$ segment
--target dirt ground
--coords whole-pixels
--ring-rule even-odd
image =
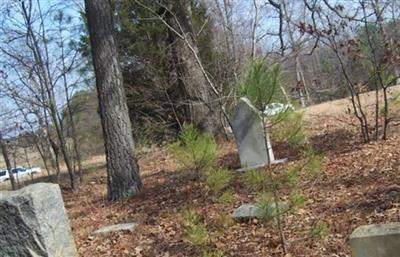
[[[247,223],[238,223],[222,226],[218,221],[229,214],[237,207],[244,203],[254,202],[254,197],[238,178],[232,183],[235,193],[235,201],[230,204],[218,204],[207,194],[203,184],[189,179],[166,152],[158,147],[143,153],[140,163],[144,187],[140,195],[119,203],[108,203],[105,198],[106,190],[106,176],[104,164],[94,163],[86,173],[86,181],[77,195],[65,190],[64,197],[80,256],[196,256],[200,254],[199,249],[182,240],[181,211],[189,207],[196,209],[202,216],[210,231],[210,245],[223,251],[226,256],[283,256],[276,226],[253,220]],[[298,211],[285,217],[284,222],[284,230],[288,245],[290,256],[350,256],[348,240],[350,234],[359,225],[399,221],[400,187],[400,180],[398,175],[400,171],[400,134],[393,129],[388,140],[365,144],[361,143],[357,133],[357,127],[347,125],[354,123],[351,116],[336,115],[309,115],[307,125],[310,136],[310,141],[324,156],[324,167],[318,175],[302,174],[301,187],[306,197],[306,205]],[[92,236],[92,232],[99,227],[124,222],[136,222],[140,224],[134,232],[118,233],[105,236]],[[219,149],[219,163],[233,169],[238,166],[238,158],[234,142],[220,142]],[[310,233],[312,226],[321,220],[329,225],[329,233],[320,241],[311,240]],[[287,164],[277,167],[278,171],[287,165],[291,165],[297,160],[291,160]],[[278,149],[277,156],[284,156],[289,154]]]
[[[116,203],[109,203],[106,199],[106,176],[104,156],[94,157],[87,161],[84,180],[78,193],[72,193],[65,185],[63,192],[65,204],[70,220],[79,255],[87,257],[96,256],[198,256],[201,251],[183,240],[181,212],[190,206],[201,214],[210,232],[210,245],[224,252],[226,256],[249,256],[253,257],[282,256],[282,250],[276,226],[270,223],[264,224],[255,219],[245,223],[221,224],[220,220],[227,216],[241,204],[254,202],[254,196],[237,175],[231,186],[235,193],[235,200],[230,204],[220,204],[207,194],[205,187],[202,183],[191,179],[177,164],[166,151],[158,147],[142,149],[139,160],[144,187],[140,194],[125,201]],[[350,234],[357,226],[365,224],[395,222],[400,220],[400,179],[398,175],[400,171],[400,134],[397,127],[391,128],[389,140],[363,144],[359,138],[357,124],[350,114],[346,114],[346,99],[341,102],[333,102],[312,107],[305,109],[306,124],[310,142],[323,156],[323,169],[316,175],[302,173],[300,185],[306,199],[305,207],[284,217],[284,233],[288,244],[289,256],[315,257],[320,256],[341,257],[350,256],[348,239]],[[233,141],[219,143],[219,164],[234,169],[238,167],[238,155]],[[91,232],[103,226],[134,221],[139,224],[135,232],[123,232],[100,236],[94,236]],[[314,224],[321,221],[326,223],[329,229],[327,235],[320,240],[312,240],[310,232]],[[290,158],[286,164],[275,167],[276,173],[297,162],[296,158]],[[276,156],[283,157],[290,155],[285,149],[277,147]]]

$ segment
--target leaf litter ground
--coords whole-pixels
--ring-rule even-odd
[[[255,219],[245,223],[220,222],[237,207],[244,203],[254,202],[254,196],[240,180],[236,179],[232,184],[235,194],[235,200],[230,204],[220,204],[207,194],[204,185],[194,180],[185,171],[181,170],[163,148],[151,148],[141,154],[140,167],[145,189],[138,195],[120,203],[107,203],[106,198],[106,176],[104,163],[94,164],[86,171],[85,180],[77,194],[64,189],[64,198],[80,256],[198,256],[202,252],[182,239],[181,211],[189,207],[193,208],[201,214],[210,231],[210,244],[224,252],[226,256],[282,256],[282,251],[276,227],[272,224],[262,224]],[[339,257],[350,256],[348,238],[352,231],[361,224],[396,222],[400,219],[399,207],[400,203],[400,139],[398,131],[391,131],[391,137],[386,141],[362,144],[356,134],[353,120],[337,116],[314,116],[307,119],[310,141],[324,156],[324,168],[318,175],[302,174],[301,187],[306,197],[306,203],[303,208],[287,216],[284,221],[284,229],[290,254],[286,256],[328,256]],[[238,156],[233,142],[220,142],[219,147],[219,161],[221,165],[233,168],[238,167]],[[121,232],[96,237],[91,233],[102,226],[129,222],[136,222],[140,224],[134,232]],[[327,236],[318,241],[311,239],[310,232],[313,225],[321,221],[325,222],[329,228]],[[283,156],[290,154],[283,147],[277,147],[277,156]],[[284,165],[276,167],[276,172],[297,161],[293,160]]]

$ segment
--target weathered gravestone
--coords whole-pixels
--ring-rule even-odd
[[[400,223],[389,223],[387,224],[376,224],[361,226],[355,229],[350,236],[350,243],[352,255],[354,257],[400,257]]]
[[[37,183],[26,187],[17,191],[0,191],[0,256],[15,257],[72,257],[77,256],[76,250],[70,227],[59,186],[55,184],[41,183]]]
[[[232,123],[233,131],[238,149],[242,169],[238,171],[242,171],[264,166],[268,164],[268,157],[269,155],[270,163],[278,163],[285,160],[275,160],[270,140],[268,134],[266,135],[267,143],[265,141],[262,119],[260,113],[251,103],[247,98],[243,97],[239,99],[236,110],[233,116]],[[268,147],[268,156],[267,155],[267,149],[266,144]]]
[[[231,216],[234,220],[241,221],[245,221],[254,218],[265,218],[269,216],[271,219],[277,216],[278,211],[276,207],[279,206],[279,210],[281,214],[282,213],[286,212],[289,208],[289,204],[286,202],[281,201],[276,204],[275,203],[271,203],[266,206],[261,207],[255,204],[243,204],[233,211],[232,215]]]

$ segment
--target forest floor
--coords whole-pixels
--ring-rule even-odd
[[[200,213],[210,232],[210,245],[224,252],[226,256],[282,256],[282,250],[276,226],[270,223],[264,224],[255,219],[244,223],[222,222],[241,204],[254,202],[254,196],[237,175],[232,184],[235,194],[235,200],[229,204],[218,203],[208,194],[202,182],[191,180],[186,171],[182,170],[168,153],[162,148],[153,147],[141,153],[140,164],[144,188],[140,194],[123,202],[113,203],[106,202],[106,175],[104,159],[94,160],[86,172],[85,181],[77,194],[64,189],[64,199],[80,256],[198,256],[201,251],[183,240],[182,211],[190,207]],[[300,186],[306,198],[305,206],[294,213],[286,215],[284,219],[284,229],[289,251],[288,256],[350,256],[348,239],[351,233],[357,226],[374,223],[400,222],[400,146],[400,134],[398,130],[392,129],[388,140],[363,144],[358,136],[356,122],[350,114],[346,114],[348,102],[343,102],[332,112],[332,108],[317,106],[306,109],[306,124],[311,144],[323,155],[323,168],[317,176],[306,173],[301,175]],[[239,160],[234,142],[219,142],[219,165],[234,169],[238,167]],[[91,235],[93,231],[103,226],[136,221],[139,225],[134,232],[123,232],[100,236]],[[321,220],[328,225],[329,231],[321,240],[312,240],[312,226]],[[290,158],[290,153],[278,147],[275,154],[281,157],[289,156],[289,163],[275,167],[275,171],[283,170],[299,160]]]
[[[190,178],[187,171],[181,169],[165,149],[159,147],[141,148],[139,161],[144,188],[139,195],[118,203],[109,203],[106,198],[106,173],[104,156],[96,156],[86,161],[84,181],[77,193],[70,192],[66,183],[63,192],[64,199],[78,251],[80,256],[159,256],[163,257],[176,256],[199,256],[202,251],[183,240],[182,211],[188,208],[194,208],[203,217],[209,231],[209,245],[223,251],[226,256],[245,257],[283,256],[277,227],[271,223],[264,224],[255,219],[244,223],[231,223],[227,219],[234,209],[245,203],[254,203],[254,195],[237,174],[231,186],[235,193],[235,200],[229,204],[221,204],[208,194],[203,183]],[[287,241],[289,256],[295,257],[300,256],[308,257],[321,256],[341,257],[350,256],[348,239],[351,233],[357,226],[374,223],[400,222],[400,133],[397,126],[391,127],[389,139],[365,144],[361,142],[356,121],[351,114],[346,113],[349,103],[346,99],[305,108],[305,122],[310,143],[323,155],[323,169],[317,174],[301,173],[300,186],[306,200],[304,207],[284,216],[284,232]],[[239,162],[235,144],[232,140],[219,142],[218,157],[219,165],[233,169],[238,168]],[[115,233],[106,235],[93,235],[93,231],[103,226],[129,222],[134,222],[139,224],[135,231]],[[289,161],[274,168],[276,173],[300,161],[284,148],[278,146],[275,150],[278,157],[289,157]],[[317,241],[312,235],[312,226],[321,221],[327,224],[329,230],[325,237]]]

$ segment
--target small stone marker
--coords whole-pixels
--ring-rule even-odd
[[[265,212],[266,212],[273,217],[277,215],[277,211],[276,204],[274,203],[270,203],[266,209],[266,210],[262,209],[258,206],[255,204],[242,204],[239,208],[235,209],[231,216],[234,219],[238,221],[243,221],[248,220],[254,218],[259,218],[260,216],[264,216]],[[288,210],[289,206],[287,202],[278,202],[278,206],[280,207],[280,212],[282,213]]]
[[[355,229],[350,236],[350,242],[352,257],[396,257],[400,256],[400,223],[390,223],[386,224],[376,224],[361,226]]]
[[[103,227],[92,233],[95,234],[105,234],[113,232],[128,231],[132,231],[136,228],[137,224],[135,223],[127,223],[123,224],[119,224]]]
[[[76,250],[70,227],[59,186],[55,184],[43,183],[37,183],[16,191],[0,191],[0,256],[15,257],[25,256],[40,257],[72,257],[77,256]]]
[[[257,205],[251,204],[244,204],[242,205],[233,211],[232,218],[236,220],[245,220],[253,218],[257,218],[261,214],[261,210],[260,209]]]
[[[262,120],[260,113],[245,96],[239,99],[236,110],[232,120],[232,126],[235,138],[239,153],[240,160],[242,168],[238,171],[243,171],[260,167],[262,167],[268,164],[268,160]],[[281,160],[275,160],[270,140],[267,132],[266,136],[267,140],[268,152],[271,163],[278,163],[283,161]]]

